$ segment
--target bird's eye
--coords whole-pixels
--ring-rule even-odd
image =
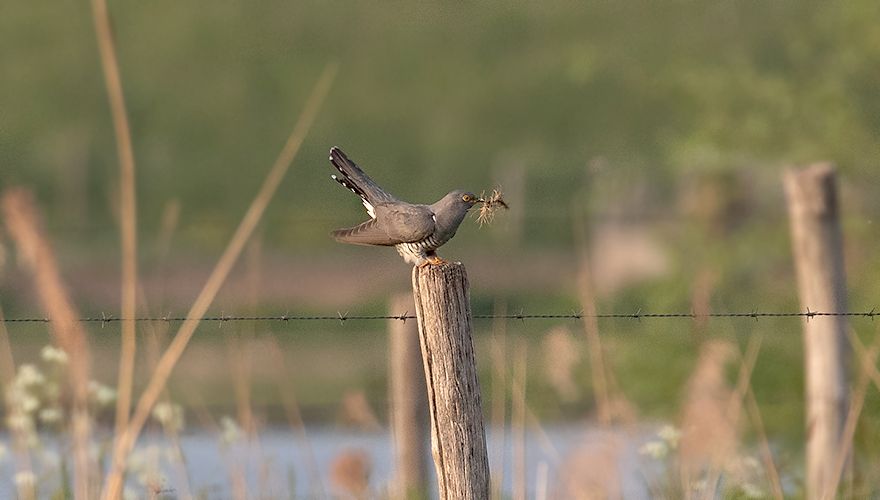
[[[462,196],[462,200],[465,202],[469,202],[472,199],[470,195],[466,194]]]

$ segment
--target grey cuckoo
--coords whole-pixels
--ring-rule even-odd
[[[431,264],[440,264],[445,262],[434,252],[453,237],[470,208],[483,200],[472,193],[461,190],[452,191],[432,205],[412,204],[399,200],[378,185],[337,147],[330,149],[330,161],[341,175],[332,175],[331,178],[361,197],[370,219],[354,227],[336,230],[331,233],[338,242],[363,245],[394,246],[406,262],[422,267]]]

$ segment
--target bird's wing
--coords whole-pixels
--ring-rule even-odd
[[[353,244],[366,245],[371,245],[392,246],[400,242],[389,236],[383,228],[378,225],[376,219],[370,219],[356,226],[349,228],[334,230],[331,234],[336,241]]]
[[[341,176],[332,175],[331,177],[342,185],[361,197],[364,205],[371,218],[375,218],[374,206],[380,203],[398,201],[394,196],[384,190],[377,184],[361,169],[338,147],[331,147],[329,158],[334,167],[340,172]]]
[[[392,246],[400,243],[420,241],[433,233],[435,225],[432,212],[428,207],[397,202],[376,205],[376,217],[351,228],[335,230],[331,234],[337,241],[354,244]]]

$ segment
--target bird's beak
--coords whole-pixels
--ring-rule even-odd
[[[486,199],[484,198],[479,198],[475,200],[475,203],[485,203],[486,201]]]

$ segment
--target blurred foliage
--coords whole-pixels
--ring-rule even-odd
[[[293,168],[266,214],[264,236],[270,247],[307,253],[331,246],[327,230],[364,217],[351,195],[328,180],[327,148],[339,144],[388,190],[409,201],[432,201],[450,188],[463,187],[477,191],[502,183],[509,166],[526,169],[524,246],[572,248],[571,217],[632,209],[675,257],[666,276],[599,300],[602,311],[689,310],[695,281],[704,269],[715,272],[710,305],[718,310],[791,309],[796,307],[779,177],[782,166],[833,160],[844,174],[844,210],[864,216],[845,221],[852,303],[858,308],[875,300],[880,262],[872,219],[880,213],[877,173],[880,130],[880,3],[871,1],[647,2],[642,0],[571,2],[490,1],[473,3],[228,1],[211,3],[122,0],[110,5],[134,136],[141,242],[153,240],[169,202],[180,202],[180,245],[214,251],[224,245],[286,138],[324,64],[339,62],[339,76]],[[113,204],[117,172],[116,152],[88,4],[81,1],[57,0],[50,3],[7,0],[0,11],[0,184],[24,183],[37,189],[54,235],[87,242],[97,258],[117,252]],[[695,354],[689,327],[671,322],[637,323],[604,324],[623,388],[648,417],[672,415]],[[384,344],[358,339],[347,330],[328,336],[309,327],[284,325],[299,371],[303,403],[326,409],[352,380],[365,381],[374,400],[382,399]],[[801,438],[802,398],[797,322],[713,322],[713,334],[731,336],[743,347],[748,334],[767,332],[766,346],[755,368],[755,391],[773,438]],[[574,290],[536,298],[527,291],[510,292],[510,310],[544,311],[577,309]],[[859,431],[860,443],[880,443],[879,397],[870,395]],[[590,410],[590,393],[571,408],[539,396],[539,416],[580,415]],[[474,290],[475,313],[490,312],[496,297]],[[207,396],[229,401],[228,384],[215,382]],[[360,361],[352,369],[338,374],[337,359]],[[536,335],[545,327],[529,325],[510,329]],[[382,310],[382,297],[367,297],[367,308]],[[867,339],[874,330],[858,322],[858,333]],[[306,372],[314,364],[324,365],[326,373]],[[464,236],[450,245],[469,245]]]
[[[185,237],[196,244],[221,245],[282,144],[314,80],[326,62],[338,61],[342,70],[323,112],[267,218],[284,229],[267,235],[285,246],[326,245],[327,215],[342,210],[352,217],[358,208],[343,191],[327,182],[326,149],[336,143],[348,149],[374,176],[403,198],[429,202],[451,187],[491,188],[490,169],[515,160],[529,170],[529,197],[539,207],[572,197],[590,160],[601,158],[621,176],[645,179],[662,192],[683,173],[711,169],[774,169],[792,163],[831,159],[853,176],[867,177],[877,168],[880,104],[875,95],[880,76],[880,6],[875,2],[482,2],[474,4],[234,1],[206,5],[162,0],[151,2],[112,2],[111,9],[134,136],[142,233],[152,234],[168,200],[181,199]],[[37,185],[58,227],[102,237],[110,215],[117,163],[88,5],[68,0],[44,4],[11,0],[0,15],[0,59],[5,77],[0,102],[0,155],[3,181]],[[548,232],[551,243],[562,236]]]

